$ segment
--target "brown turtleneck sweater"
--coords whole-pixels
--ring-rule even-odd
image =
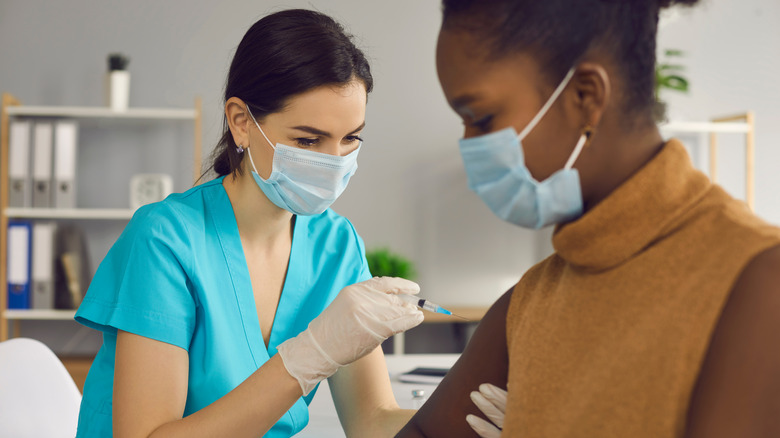
[[[761,251],[780,244],[780,229],[767,225],[693,167],[683,146],[673,139],[644,167],[583,217],[556,230],[553,241],[556,253],[530,270],[516,286],[509,307],[506,323],[509,356],[508,401],[503,437],[680,437],[684,433],[688,405],[714,329],[734,283],[747,264]]]

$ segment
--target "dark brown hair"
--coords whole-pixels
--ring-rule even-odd
[[[330,17],[318,12],[300,9],[293,9],[278,12],[264,17],[255,23],[246,33],[237,48],[231,64],[226,83],[224,96],[225,102],[232,97],[238,97],[244,101],[258,121],[267,115],[282,110],[290,98],[307,91],[325,85],[346,85],[356,78],[363,82],[368,93],[373,89],[373,80],[368,62],[362,51],[358,49],[342,26]],[[241,170],[240,164],[244,155],[236,152],[236,146],[225,117],[223,121],[223,134],[212,154],[212,168],[219,177]]]

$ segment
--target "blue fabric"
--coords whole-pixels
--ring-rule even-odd
[[[185,416],[200,410],[232,390],[276,353],[279,344],[301,332],[335,297],[343,287],[370,278],[363,243],[349,221],[330,210],[316,216],[296,216],[289,265],[267,348],[262,337],[249,275],[232,206],[219,178],[139,209],[100,265],[75,318],[78,322],[103,332],[103,344],[88,374],[79,417],[78,437],[111,437],[111,411],[116,334],[118,329],[181,347],[189,352],[189,377]],[[308,407],[315,390],[309,396],[299,399],[265,436],[270,437],[290,437],[308,424]]]

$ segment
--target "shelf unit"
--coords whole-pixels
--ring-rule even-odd
[[[7,226],[10,218],[61,220],[65,219],[86,220],[129,220],[134,213],[133,209],[93,209],[12,208],[8,207],[9,197],[9,129],[10,119],[16,117],[34,118],[41,117],[61,117],[79,120],[92,119],[179,120],[192,121],[194,129],[193,160],[193,182],[200,177],[202,158],[202,100],[196,96],[193,108],[132,108],[122,111],[116,111],[106,107],[54,106],[25,106],[11,94],[6,93],[2,94],[2,106],[0,110],[0,342],[9,338],[8,327],[9,321],[14,323],[13,336],[19,336],[21,320],[72,320],[76,310],[61,310],[7,309]]]
[[[746,202],[750,209],[755,211],[755,180],[754,176],[755,164],[755,115],[753,111],[748,111],[744,113],[725,117],[715,118],[708,122],[691,122],[673,121],[658,126],[662,132],[673,133],[698,133],[709,134],[709,148],[710,152],[709,173],[712,181],[717,183],[718,155],[718,135],[725,133],[740,133],[745,135],[745,172]]]
[[[130,219],[135,210],[131,209],[62,209],[40,208],[6,208],[5,213],[8,218],[45,219],[84,219],[107,220],[113,220]]]

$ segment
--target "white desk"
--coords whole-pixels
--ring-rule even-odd
[[[400,407],[406,409],[413,409],[413,404],[411,391],[417,389],[425,389],[426,396],[430,396],[437,385],[415,384],[398,382],[397,375],[417,367],[451,367],[460,355],[453,354],[437,354],[435,355],[387,355],[386,360],[391,379],[394,394]],[[310,418],[308,426],[295,437],[318,438],[341,438],[345,437],[338,418],[326,380],[320,386],[309,408],[309,414]]]

